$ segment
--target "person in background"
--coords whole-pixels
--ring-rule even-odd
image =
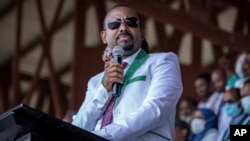
[[[200,100],[197,107],[200,108],[208,108],[212,110],[214,110],[214,104],[217,100],[217,95],[213,95],[213,91],[214,91],[212,82],[211,81],[211,74],[209,73],[200,73],[195,79],[194,84],[196,92],[196,93],[200,99]]]
[[[222,69],[214,69],[212,72],[211,77],[213,86],[215,91],[214,92],[212,95],[215,99],[213,102],[211,109],[215,112],[216,116],[217,114],[218,116],[220,109],[223,99],[224,93],[226,85],[227,77],[225,71]]]
[[[243,123],[243,124],[248,125],[250,125],[250,79],[249,79],[245,81],[242,89],[241,90],[241,97],[242,97],[241,99],[241,103],[243,110],[246,115],[248,115],[248,117]]]
[[[190,129],[189,124],[182,120],[177,118],[175,121],[175,132],[174,141],[188,141],[188,138],[190,133]]]
[[[218,132],[217,129],[217,117],[213,111],[209,109],[205,108],[200,108],[202,109],[197,109],[194,114],[194,118],[192,120],[190,125],[191,127],[191,132],[190,141],[212,141],[216,140]]]
[[[232,88],[230,89],[225,91],[223,99],[224,106],[223,104],[223,109],[228,116],[231,117],[231,121],[226,127],[225,126],[223,131],[219,133],[218,140],[216,141],[225,141],[229,140],[230,136],[230,125],[241,125],[243,122],[247,117],[248,116],[244,114],[243,111],[240,101],[241,100],[240,89],[236,88]]]
[[[219,69],[221,69],[225,71],[227,78],[227,83],[225,89],[227,89],[227,90],[234,87],[234,86],[236,82],[239,78],[240,77],[236,74],[238,73],[235,73],[235,69],[233,63],[235,61],[230,60],[230,58],[228,56],[224,55],[218,59],[218,65]]]
[[[186,97],[186,98],[181,99],[178,104],[177,115],[178,118],[184,121],[189,124],[192,118],[193,118],[193,114],[197,107],[197,102],[194,98],[190,97]]]
[[[124,54],[122,57],[122,63],[115,62],[113,56],[104,61],[104,71],[92,77],[88,82],[88,86],[85,98],[72,123],[74,125],[84,129],[109,140],[116,141],[160,141],[173,140],[174,136],[176,105],[181,95],[183,90],[179,63],[178,58],[174,53],[158,53],[148,54],[142,49],[142,42],[144,39],[140,26],[140,19],[135,9],[127,5],[120,4],[111,8],[108,12],[105,17],[101,34],[102,42],[109,48],[113,49],[118,46],[124,48]],[[113,94],[113,83],[119,83],[121,86],[118,96]],[[126,63],[126,66],[121,65]]]
[[[215,110],[218,117],[218,133],[223,132],[224,128],[228,126],[230,123],[232,119],[231,117],[226,114],[226,113],[222,108],[224,94],[226,86],[226,74],[224,70],[222,69],[216,69],[212,71],[212,80],[215,90],[215,92],[214,93],[218,95],[217,100],[217,102],[215,102],[214,107],[216,107],[216,110]]]
[[[237,88],[241,89],[243,86],[244,82],[248,79],[250,79],[250,52],[242,52],[244,53],[240,54],[236,62],[235,72],[236,72],[239,77],[239,80],[236,81],[234,87]]]

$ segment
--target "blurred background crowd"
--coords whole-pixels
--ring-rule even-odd
[[[236,62],[232,62],[227,56],[223,56],[218,59],[218,67],[211,71],[198,74],[193,82],[196,94],[196,96],[200,98],[197,101],[196,98],[191,97],[187,97],[180,100],[178,105],[176,121],[175,133],[176,141],[224,141],[229,140],[230,136],[230,125],[250,125],[250,52],[242,52],[237,58]]]

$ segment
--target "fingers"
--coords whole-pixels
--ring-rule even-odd
[[[107,66],[105,68],[104,81],[103,83],[105,88],[109,91],[113,90],[112,89],[112,84],[115,83],[121,83],[122,85],[123,81],[123,70],[121,66],[121,64],[112,62],[108,63],[110,64],[106,64]]]
[[[112,56],[112,49],[108,47],[107,46],[102,55],[102,60],[105,62],[107,62],[111,60]]]

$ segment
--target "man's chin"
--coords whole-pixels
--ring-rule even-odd
[[[133,50],[133,46],[123,46],[124,50],[124,51],[128,51]]]
[[[130,46],[133,46],[133,42],[129,41],[125,40],[127,41],[118,41],[117,44],[118,46],[122,46],[122,47],[126,48]]]

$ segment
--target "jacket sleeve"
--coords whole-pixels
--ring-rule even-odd
[[[79,127],[89,131],[93,131],[95,128],[97,122],[102,116],[103,112],[111,98],[111,95],[109,94],[108,93],[101,83],[100,82],[101,80],[98,75],[97,77],[93,77],[93,78],[89,80],[86,94],[85,99],[78,112],[77,113],[76,117],[73,119],[72,124]]]

